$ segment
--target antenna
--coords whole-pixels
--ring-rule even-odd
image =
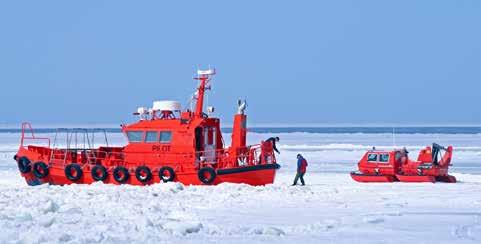
[[[393,146],[395,149],[396,145],[395,130],[395,129],[394,125],[392,128],[392,132]]]
[[[215,69],[210,69],[210,68],[206,70],[197,70],[197,75],[199,76],[195,79],[200,81],[197,90],[198,94],[196,102],[196,106],[194,114],[195,117],[201,117],[203,114],[204,101],[205,97],[205,92],[206,90],[210,90],[211,84],[209,84],[212,78],[216,73]]]

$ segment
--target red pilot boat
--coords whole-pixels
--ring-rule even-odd
[[[140,117],[136,123],[120,126],[129,143],[122,147],[108,146],[106,130],[92,129],[58,129],[53,144],[49,138],[37,137],[29,123],[23,123],[21,143],[18,152],[14,158],[17,162],[19,170],[29,185],[49,184],[62,185],[75,183],[80,184],[89,184],[100,180],[105,183],[141,185],[172,181],[197,185],[202,184],[213,185],[225,182],[264,185],[273,183],[279,165],[276,161],[272,143],[266,141],[256,145],[246,145],[246,103],[239,100],[237,113],[234,117],[231,146],[225,147],[220,127],[220,119],[209,116],[213,111],[212,107],[207,108],[208,113],[204,113],[204,94],[210,87],[210,83],[215,70],[199,70],[197,78],[199,85],[193,99],[195,103],[195,110],[186,109],[182,111],[179,102],[167,101],[156,101],[151,109],[139,108],[135,114]],[[106,140],[102,147],[95,141],[99,134]],[[26,145],[27,140],[34,140],[36,145]],[[60,136],[66,140],[59,144]],[[43,145],[38,144],[43,141]]]
[[[416,161],[412,161],[408,157],[406,149],[389,151],[371,150],[367,152],[358,163],[359,171],[351,172],[351,176],[355,181],[362,182],[392,182],[396,181],[405,182],[434,182],[438,181],[452,183],[456,183],[456,178],[448,174],[448,169],[451,164],[452,154],[453,150],[452,145],[446,148],[435,143],[431,147],[429,146],[421,150]]]

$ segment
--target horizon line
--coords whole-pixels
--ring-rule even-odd
[[[421,123],[252,123],[248,124],[248,128],[331,128],[354,128],[352,127],[369,128],[377,127],[386,128],[399,128],[422,127],[430,128],[439,127],[468,127],[481,128],[481,124],[469,123],[427,123],[425,124]],[[112,123],[37,123],[39,124],[32,123],[33,129],[37,128],[42,129],[69,128],[98,128],[113,129],[120,128],[120,124]],[[21,129],[21,123],[0,123],[0,129]],[[220,128],[232,128],[232,122],[222,124]]]

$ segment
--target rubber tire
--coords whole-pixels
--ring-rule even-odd
[[[21,156],[17,163],[18,167],[20,172],[25,174],[30,172],[32,167],[31,166],[31,162],[27,157],[23,156],[22,158]]]
[[[104,166],[100,165],[95,165],[91,170],[91,174],[92,178],[96,181],[105,181],[108,176],[107,170]],[[99,173],[101,174],[96,174]]]
[[[37,162],[33,164],[33,173],[37,178],[41,179],[47,177],[49,174],[49,168],[47,164],[43,162]]]
[[[213,183],[216,177],[216,173],[214,169],[209,167],[203,167],[205,168],[201,168],[198,172],[198,177],[201,182],[205,184],[209,184]],[[204,176],[205,173],[209,173],[210,176],[206,178]]]
[[[164,183],[169,182],[170,182],[174,181],[175,177],[175,173],[174,169],[168,166],[164,166],[159,169],[159,177]],[[166,176],[165,171],[168,171],[169,175],[169,178],[166,179],[165,176]]]
[[[67,165],[64,170],[65,176],[71,181],[79,181],[83,174],[83,172],[81,168],[80,165],[73,163],[68,165]],[[72,168],[75,172],[76,170],[76,174],[74,175],[73,176],[71,172]]]
[[[121,184],[126,183],[128,180],[130,175],[128,169],[122,166],[119,166],[115,168],[113,172],[113,176],[114,180]],[[120,174],[121,172],[122,174],[122,175]],[[122,176],[123,174],[123,178]]]
[[[136,179],[141,182],[144,183],[145,183],[149,182],[152,178],[152,173],[150,169],[146,166],[140,166],[136,169],[135,173]],[[145,174],[145,178],[142,178],[142,172],[146,173]]]

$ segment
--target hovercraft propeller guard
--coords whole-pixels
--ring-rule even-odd
[[[273,183],[279,165],[276,161],[272,143],[266,141],[256,145],[246,145],[247,121],[245,101],[238,104],[239,108],[234,118],[231,146],[225,147],[220,127],[220,120],[211,116],[215,109],[208,107],[208,113],[204,113],[204,92],[210,89],[210,81],[216,70],[199,70],[195,79],[200,82],[195,95],[195,110],[186,109],[182,111],[180,103],[173,101],[155,101],[150,109],[143,107],[138,108],[134,114],[140,118],[137,122],[120,126],[128,141],[127,145],[120,147],[108,146],[106,131],[89,129],[68,129],[58,130],[52,147],[49,138],[36,137],[29,123],[22,123],[22,137],[19,149],[14,158],[22,175],[30,186],[46,183],[60,185],[76,183],[85,184],[101,181],[105,183],[142,185],[173,181],[189,184],[217,184],[225,182],[264,185]],[[25,145],[25,140],[46,141],[45,145]],[[101,146],[95,136],[100,134],[105,141]],[[60,134],[64,134],[65,142],[57,143]],[[31,135],[25,135],[30,130]]]
[[[420,151],[417,161],[413,161],[408,158],[408,154],[405,149],[389,151],[371,150],[366,152],[358,164],[359,171],[351,172],[351,176],[355,181],[362,182],[392,182],[396,181],[405,182],[431,182],[433,183],[438,181],[442,182],[455,183],[457,179],[453,176],[448,174],[448,169],[451,164],[453,148],[449,146],[446,148],[435,143],[431,147],[428,146]]]

